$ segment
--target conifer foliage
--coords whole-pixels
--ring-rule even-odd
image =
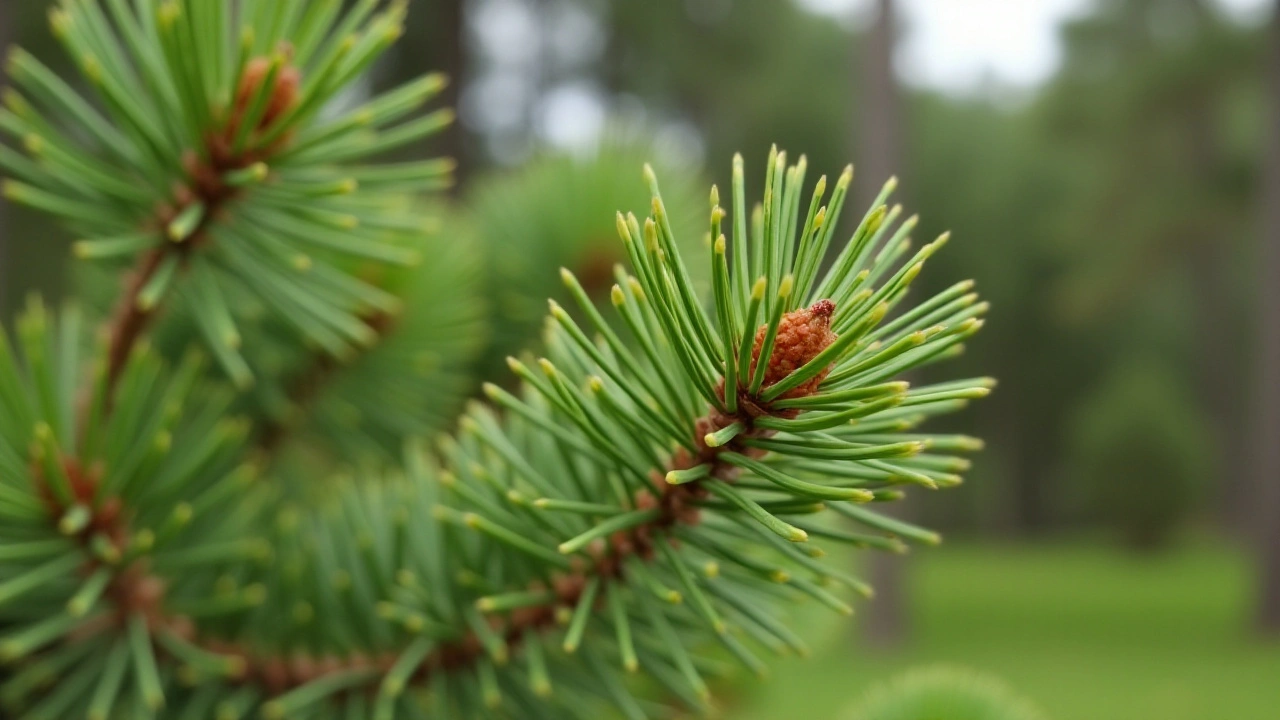
[[[35,302],[0,345],[0,653],[11,668],[0,701],[20,718],[389,718],[665,716],[672,705],[708,709],[708,681],[739,665],[763,674],[762,654],[805,651],[779,617],[782,605],[805,598],[847,614],[846,590],[870,595],[864,582],[818,560],[825,542],[896,552],[938,536],[872,509],[912,488],[955,486],[977,439],[921,432],[920,423],[990,391],[985,377],[911,388],[900,374],[959,353],[986,311],[966,281],[911,307],[907,289],[946,236],[912,251],[913,220],[887,204],[892,180],[845,243],[835,236],[852,169],[803,198],[807,160],[770,152],[762,204],[747,205],[743,161],[736,157],[727,211],[713,187],[709,213],[710,298],[695,292],[685,238],[676,239],[655,175],[644,170],[653,201],[646,217],[616,216],[627,267],[615,267],[610,308],[598,309],[571,271],[561,273],[573,308],[552,303],[543,357],[510,358],[518,383],[488,386],[448,436],[414,437],[421,424],[377,422],[380,401],[412,416],[405,397],[435,403],[430,387],[457,377],[455,336],[479,333],[455,253],[425,257],[429,283],[392,269],[421,262],[426,223],[420,194],[448,181],[446,160],[385,164],[377,158],[442,126],[448,111],[419,111],[443,81],[432,75],[351,109],[340,95],[398,35],[405,4],[339,0],[66,0],[52,14],[54,30],[83,70],[83,92],[22,51],[14,52],[0,128],[24,150],[0,147],[7,196],[56,215],[84,237],[76,253],[123,269],[121,299],[93,342],[74,308],[55,314]],[[269,461],[280,427],[244,400],[249,384],[281,364],[257,361],[260,344],[320,354],[354,389],[367,419],[348,423],[345,442],[384,448],[405,437],[401,463],[365,463],[302,500],[282,489]],[[423,370],[405,348],[361,362],[396,340],[393,327],[441,343],[445,362]],[[146,339],[166,324],[196,326],[203,341],[165,353]]]
[[[1018,695],[999,679],[965,668],[934,666],[914,669],[876,686],[862,699],[853,713],[848,716],[849,720],[928,720],[934,718],[946,718],[950,720],[1045,720],[1045,715],[1028,700]]]

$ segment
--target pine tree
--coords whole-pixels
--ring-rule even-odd
[[[918,424],[990,391],[985,377],[912,388],[895,376],[959,353],[986,311],[966,281],[913,307],[903,302],[910,284],[946,237],[911,251],[913,220],[887,204],[892,179],[843,246],[834,241],[852,167],[802,201],[807,163],[770,151],[761,204],[747,206],[742,158],[735,158],[729,209],[710,192],[710,302],[698,295],[653,173],[646,168],[652,212],[616,216],[628,267],[615,267],[610,309],[598,309],[571,271],[562,276],[575,310],[552,304],[541,356],[508,360],[519,383],[487,386],[450,433],[433,440],[467,390],[463,377],[483,339],[481,264],[465,247],[427,232],[430,206],[420,195],[448,185],[449,161],[382,162],[380,156],[445,127],[450,112],[421,110],[444,82],[431,75],[353,107],[345,91],[399,35],[406,4],[331,0],[67,0],[51,13],[53,31],[83,71],[75,86],[20,49],[12,53],[0,127],[15,146],[0,146],[5,195],[57,217],[82,236],[75,253],[123,278],[114,307],[99,324],[74,307],[52,312],[35,300],[0,346],[0,656],[13,670],[0,688],[1,702],[19,718],[385,718],[661,716],[670,703],[704,710],[727,657],[763,674],[760,652],[804,652],[804,645],[778,618],[786,604],[806,598],[848,614],[843,591],[871,594],[864,582],[820,561],[816,539],[895,553],[939,537],[870,509],[910,488],[955,486],[977,439],[919,432]]]

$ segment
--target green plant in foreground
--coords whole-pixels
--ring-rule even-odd
[[[1044,720],[1045,716],[1029,702],[1015,693],[998,679],[968,669],[937,666],[912,670],[873,688],[848,717],[852,720]]]
[[[763,203],[748,211],[742,161],[735,159],[730,212],[710,196],[711,303],[698,296],[651,171],[652,215],[616,218],[629,268],[614,268],[611,324],[568,270],[562,277],[583,321],[553,303],[544,358],[509,361],[522,385],[510,392],[494,385],[433,448],[415,436],[418,422],[385,423],[375,401],[314,443],[348,457],[347,446],[382,450],[394,436],[407,435],[402,468],[346,457],[356,467],[303,496],[285,491],[273,456],[294,427],[247,397],[288,365],[261,360],[264,351],[313,359],[323,369],[305,388],[350,381],[358,401],[384,393],[411,414],[436,401],[457,357],[420,365],[412,349],[364,362],[405,332],[425,343],[477,331],[468,302],[450,302],[467,277],[447,254],[424,258],[440,287],[422,293],[389,266],[422,261],[427,228],[415,195],[443,183],[446,162],[376,163],[376,156],[440,127],[440,114],[412,117],[440,83],[429,77],[350,110],[331,103],[398,34],[404,3],[264,2],[73,0],[54,12],[54,29],[84,69],[92,102],[18,50],[0,126],[29,152],[0,149],[8,196],[58,215],[86,236],[80,256],[131,262],[119,302],[96,343],[86,343],[75,309],[55,316],[35,302],[0,352],[0,656],[14,671],[0,688],[0,701],[21,718],[235,718],[598,717],[608,705],[630,718],[664,714],[667,701],[702,709],[710,702],[705,678],[726,671],[713,645],[760,673],[758,651],[804,650],[776,616],[781,603],[808,598],[847,613],[842,589],[871,592],[862,582],[818,561],[822,540],[896,552],[938,536],[869,509],[909,488],[956,485],[978,440],[919,432],[920,422],[989,392],[984,378],[911,388],[896,375],[958,353],[986,310],[964,282],[912,308],[903,303],[909,285],[945,238],[910,251],[911,220],[885,205],[892,180],[824,274],[822,270],[853,170],[842,172],[828,200],[825,177],[802,205],[807,162],[770,152]],[[146,340],[192,324],[203,340],[178,349]]]

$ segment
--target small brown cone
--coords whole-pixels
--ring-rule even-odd
[[[783,379],[795,370],[805,365],[835,341],[838,336],[829,328],[836,305],[830,300],[823,298],[809,307],[787,313],[781,318],[775,343],[765,373],[763,386],[767,387]],[[831,370],[829,366],[810,379],[783,394],[782,398],[804,397],[813,394]],[[763,324],[756,333],[752,355],[751,372],[754,374],[768,326]]]

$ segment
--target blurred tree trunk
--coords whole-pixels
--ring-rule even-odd
[[[438,3],[439,34],[441,45],[439,51],[440,69],[448,74],[450,82],[442,98],[445,105],[456,109],[460,107],[461,89],[466,80],[467,52],[465,17],[466,0],[443,0]],[[465,127],[456,120],[445,135],[445,153],[456,160],[457,164],[455,188],[460,187],[470,167]]]
[[[1223,173],[1222,140],[1215,113],[1223,104],[1219,86],[1201,80],[1187,88],[1186,119],[1188,162],[1193,177],[1200,179],[1206,202],[1184,226],[1198,272],[1196,332],[1202,348],[1215,349],[1198,353],[1196,359],[1201,401],[1206,407],[1214,436],[1217,477],[1208,480],[1224,488],[1221,511],[1231,527],[1247,526],[1249,510],[1246,469],[1247,441],[1241,409],[1243,384],[1239,380],[1244,357],[1231,349],[1240,347],[1241,327],[1231,320],[1237,316],[1232,296],[1236,280],[1232,275],[1232,261],[1237,249],[1233,243],[1224,242],[1219,230],[1230,221],[1223,216],[1220,198]],[[1208,42],[1216,31],[1216,16],[1204,0],[1185,0],[1198,26],[1198,36]]]
[[[894,71],[893,60],[897,29],[894,0],[876,0],[876,16],[865,39],[865,56],[862,62],[860,114],[854,146],[858,149],[855,188],[856,197],[855,212],[863,212],[875,198],[884,182],[903,168],[902,145],[903,126],[901,94]],[[876,590],[876,598],[866,606],[861,627],[862,634],[867,641],[881,647],[901,644],[908,631],[908,602],[906,598],[904,556],[877,552],[870,555],[869,580]],[[902,514],[907,508],[899,503],[898,514]]]
[[[1277,1],[1271,23],[1267,74],[1271,117],[1268,126],[1265,177],[1261,203],[1264,213],[1260,292],[1261,296],[1257,394],[1259,409],[1255,430],[1254,503],[1257,513],[1256,529],[1260,578],[1260,594],[1256,620],[1259,631],[1270,636],[1280,636],[1280,0]]]
[[[430,72],[442,72],[448,76],[449,83],[438,99],[432,102],[433,107],[459,108],[461,90],[467,79],[468,55],[466,16],[467,0],[414,0],[407,18],[404,39],[393,47],[386,79],[388,85],[398,85]],[[460,186],[471,167],[470,139],[461,123],[456,121],[442,133],[425,142],[423,150],[455,159],[457,163],[455,191]]]

